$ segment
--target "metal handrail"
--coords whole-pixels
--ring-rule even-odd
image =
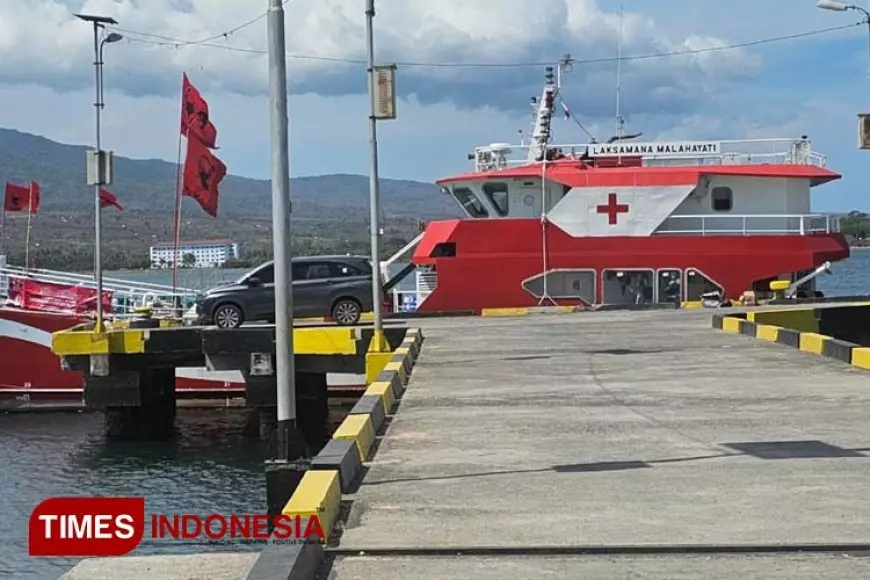
[[[104,278],[103,290],[113,293],[112,317],[117,320],[125,319],[134,315],[136,309],[145,306],[152,306],[155,317],[173,316],[178,313],[172,306],[179,298],[183,303],[188,303],[195,299],[197,294],[195,290],[184,288],[173,288],[168,285],[111,278]],[[22,279],[73,287],[96,288],[96,283],[93,278],[87,275],[52,270],[31,268],[27,269],[20,267],[7,265],[0,268],[0,297],[8,300],[9,284],[11,280]]]
[[[761,234],[794,234],[803,235],[823,233],[829,234],[839,232],[840,217],[821,214],[765,214],[721,215],[701,214],[699,215],[672,215],[665,219],[659,228],[654,233],[658,235],[679,234],[740,234],[744,235]],[[700,228],[686,229],[670,229],[666,227],[671,223],[679,220],[700,220]],[[750,227],[753,220],[757,223],[763,220],[781,220],[787,223],[783,226]],[[722,223],[733,222],[739,220],[739,227],[722,227]],[[789,220],[796,220],[797,227],[791,227],[787,224]],[[709,222],[715,222],[709,226]]]
[[[61,283],[71,283],[75,285],[86,285],[90,284],[97,285],[92,275],[66,272],[46,269],[26,268],[8,265],[0,268],[0,275],[12,276],[37,280],[41,279],[45,281],[56,280]],[[129,280],[109,277],[103,277],[104,288],[112,286],[124,289],[128,288],[150,292],[170,292],[174,289],[169,285],[144,282],[133,282]],[[195,290],[175,287],[175,291],[182,294],[195,293]]]
[[[645,165],[662,165],[668,162],[679,165],[706,165],[751,164],[780,163],[785,164],[812,165],[823,167],[827,166],[827,156],[811,150],[809,139],[780,138],[729,140],[715,141],[721,146],[718,153],[708,153],[673,155],[643,155]],[[528,153],[535,145],[527,144],[500,144],[475,147],[472,157],[476,171],[481,171],[511,167],[528,164]],[[590,148],[600,144],[580,143],[582,144],[551,144],[548,149],[561,150],[563,154],[576,158],[580,157]],[[523,154],[511,160],[511,154],[519,152]]]

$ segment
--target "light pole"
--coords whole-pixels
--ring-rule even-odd
[[[383,334],[382,317],[381,309],[383,301],[380,260],[380,199],[378,165],[377,120],[396,119],[395,65],[387,65],[375,66],[374,61],[374,44],[373,21],[375,14],[374,0],[366,0],[366,12],[367,73],[370,104],[369,126],[370,136],[370,232],[371,246],[373,311],[374,333],[369,352],[384,354],[390,351]]]
[[[373,19],[375,15],[374,0],[366,0],[366,30],[367,52],[367,68],[370,103],[370,215],[370,240],[371,246],[374,334],[372,340],[372,352],[383,352],[385,348],[382,331],[381,305],[383,301],[381,292],[380,237],[378,156],[374,66]]]
[[[276,462],[293,462],[305,457],[307,453],[304,439],[297,428],[293,331],[292,259],[290,249],[290,220],[292,208],[290,192],[289,139],[284,12],[282,0],[268,0],[268,13],[269,111],[271,132],[271,173],[275,308],[275,329],[277,409]]]
[[[88,183],[94,187],[95,235],[94,275],[96,285],[96,317],[95,332],[103,332],[103,287],[101,253],[101,214],[100,191],[102,186],[110,184],[112,175],[110,156],[106,156],[101,147],[101,111],[104,106],[103,99],[102,56],[103,46],[108,43],[118,42],[123,38],[120,34],[110,33],[100,40],[100,35],[107,24],[117,24],[116,20],[110,17],[81,14],[75,14],[76,18],[93,24],[95,80],[95,150],[93,156],[89,158],[91,165],[88,172]]]
[[[853,10],[859,12],[864,16],[865,22],[868,26],[868,42],[870,42],[870,12],[864,8],[859,6],[842,2],[835,0],[819,0],[816,5],[820,8],[828,10],[844,12],[849,10]]]

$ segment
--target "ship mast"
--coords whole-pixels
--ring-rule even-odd
[[[624,6],[620,4],[620,16],[618,34],[616,66],[616,113],[615,117],[616,123],[616,127],[615,140],[622,140],[625,121],[621,114],[621,71],[622,49],[623,36],[624,14]]]
[[[554,68],[550,65],[546,70],[546,82],[540,99],[538,103],[537,110],[528,157],[529,162],[539,162],[544,161],[551,137],[552,121],[556,96],[559,91],[555,81]]]

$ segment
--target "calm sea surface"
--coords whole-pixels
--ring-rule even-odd
[[[188,513],[257,513],[264,509],[265,497],[262,461],[266,458],[263,446],[246,432],[246,414],[243,410],[179,410],[176,441],[160,444],[108,443],[103,439],[101,416],[88,414],[0,415],[0,577],[28,580],[55,579],[74,564],[74,560],[30,559],[27,555],[27,526],[29,513],[43,498],[60,495],[145,495],[147,512]],[[819,286],[828,296],[870,294],[870,250],[856,250],[848,261],[834,265],[834,274],[821,278]],[[241,271],[191,271],[181,271],[183,286],[199,289],[238,277]],[[156,545],[146,540],[136,554],[229,550],[245,550],[245,546],[221,546],[164,544]],[[112,276],[166,284],[171,280],[169,271],[127,273],[115,272]]]

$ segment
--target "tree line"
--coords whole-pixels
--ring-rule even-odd
[[[25,265],[25,257],[29,258],[29,267],[65,271],[92,271],[94,267],[94,253],[92,248],[68,245],[33,248],[27,253],[21,248],[13,248],[7,253],[8,263],[15,265]],[[301,239],[291,242],[291,252],[295,255],[352,254],[357,255],[370,255],[370,246],[361,241]],[[102,250],[102,266],[104,270],[143,270],[162,266],[152,264],[149,254],[136,251],[120,250],[109,247]],[[222,268],[243,268],[254,267],[273,258],[271,245],[260,243],[249,246],[242,244],[242,255],[240,259],[228,261]],[[404,238],[389,237],[382,240],[381,259],[386,259],[408,242]],[[195,258],[191,253],[182,257],[181,268],[195,267]]]

